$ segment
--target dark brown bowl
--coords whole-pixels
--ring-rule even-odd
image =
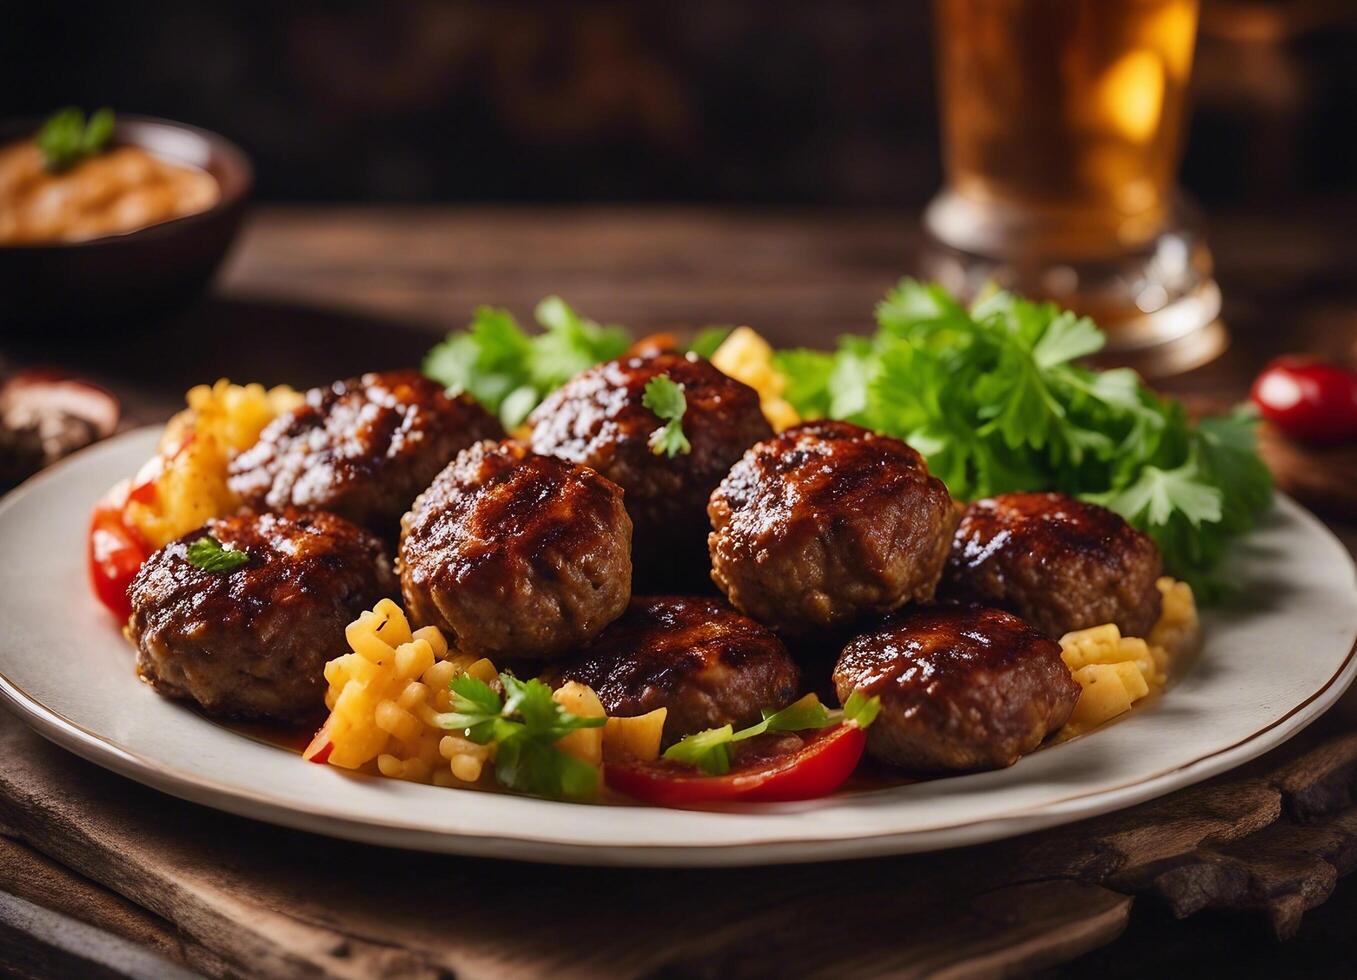
[[[138,146],[162,158],[203,169],[217,180],[221,196],[213,208],[134,231],[80,242],[0,246],[0,321],[6,333],[39,327],[43,328],[78,327],[139,314],[150,315],[178,306],[204,290],[236,237],[253,179],[253,170],[244,152],[223,137],[195,127],[150,117],[119,115],[112,143]],[[40,125],[33,121],[0,124],[0,144],[32,135]]]

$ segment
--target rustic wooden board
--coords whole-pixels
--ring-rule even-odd
[[[725,976],[785,973],[824,977],[856,974],[991,976],[1055,964],[1114,939],[1125,926],[1134,895],[1164,902],[1180,917],[1210,908],[1260,916],[1281,937],[1294,932],[1305,910],[1325,900],[1340,875],[1357,867],[1357,734],[1312,732],[1242,771],[1125,812],[1017,840],[933,855],[781,868],[674,871],[557,868],[410,853],[333,841],[224,815],[133,785],[48,745],[11,718],[0,720],[0,827],[12,839],[0,853],[0,887],[148,945],[176,961],[216,977],[239,973],[269,977],[402,975],[635,977],[664,972]]]

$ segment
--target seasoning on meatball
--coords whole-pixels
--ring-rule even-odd
[[[846,699],[855,689],[881,698],[881,711],[868,733],[868,752],[879,760],[903,768],[925,771],[1001,768],[1012,764],[1066,722],[1081,692],[1063,661],[1059,645],[1011,614],[999,610],[955,605],[941,605],[906,612],[850,642],[842,653],[832,675],[839,698]]]
[[[594,689],[609,716],[635,716],[663,707],[668,709],[663,733],[666,745],[684,735],[729,724],[739,728],[760,721],[763,708],[780,709],[796,699],[799,689],[799,670],[779,639],[769,630],[712,598],[667,596],[634,598],[624,616],[607,628],[587,650],[552,673],[553,679],[578,681]]]
[[[707,530],[705,510],[711,492],[748,447],[772,434],[754,389],[728,377],[697,355],[666,352],[643,356],[628,356],[585,370],[545,400],[531,416],[533,451],[591,466],[624,489],[626,507],[634,523],[636,566],[644,584],[655,587],[700,586],[707,582],[707,558],[703,545]],[[687,406],[680,422],[691,449],[673,456],[655,453],[650,436],[666,423],[642,403],[647,383],[663,374],[682,387]]]
[[[964,513],[955,533],[941,588],[947,595],[1008,609],[1055,639],[1069,631],[1115,622],[1124,635],[1145,637],[1160,615],[1162,597],[1155,584],[1162,571],[1162,559],[1155,543],[1111,510],[1055,493],[1012,493],[973,503]]]
[[[788,635],[832,627],[867,613],[887,613],[911,601],[931,600],[943,566],[957,516],[944,483],[930,476],[923,458],[905,443],[844,422],[822,421],[797,426],[749,449],[712,495],[708,510],[713,530],[709,538],[713,578],[735,607]]]
[[[518,443],[484,441],[462,452],[417,499],[403,520],[398,565],[407,612],[417,624],[438,626],[459,649],[505,662],[553,658],[585,644],[625,611],[630,596],[632,527],[617,486],[588,467],[532,453]]]
[[[414,499],[458,452],[479,440],[503,436],[500,423],[466,395],[450,397],[440,385],[413,370],[368,374],[307,392],[304,404],[267,425],[256,444],[231,461],[229,486],[247,505],[260,510],[278,510],[288,505],[332,511],[394,541],[400,520]]]
[[[396,583],[380,541],[367,531],[333,514],[288,509],[284,512],[220,518],[156,551],[142,566],[128,589],[132,610],[128,633],[138,649],[137,668],[141,677],[166,696],[194,701],[212,716],[301,723],[324,711],[324,663],[346,651],[345,628],[365,610],[396,592]],[[189,561],[191,544],[209,536],[225,548],[244,553],[248,560],[231,570],[214,571]]]

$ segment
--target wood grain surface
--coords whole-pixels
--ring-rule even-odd
[[[124,961],[63,947],[67,919],[209,976],[687,976],[1000,975],[1049,967],[1110,942],[1147,915],[1167,918],[1153,942],[1168,942],[1174,916],[1237,922],[1235,937],[1291,936],[1357,862],[1357,703],[1351,695],[1310,731],[1243,770],[1127,811],[1010,842],[908,858],[746,870],[639,871],[566,869],[422,855],[332,841],[216,813],[134,785],[50,746],[7,715],[0,720],[0,889],[24,908],[49,909],[56,918],[15,932],[0,908],[0,968],[37,975],[67,972],[73,962],[116,975],[137,975]],[[3,340],[0,367],[53,362],[102,380],[123,399],[130,424],[160,420],[177,407],[186,386],[219,376],[308,385],[365,370],[414,363],[437,336],[487,301],[527,317],[540,297],[557,292],[593,317],[639,329],[748,321],[780,343],[827,345],[838,332],[866,327],[875,301],[909,264],[918,237],[912,216],[649,209],[395,210],[296,208],[259,212],[213,297],[162,319],[91,336]],[[1256,369],[1272,354],[1298,348],[1350,359],[1357,332],[1357,256],[1346,245],[1357,208],[1345,205],[1312,215],[1216,221],[1214,230],[1234,347],[1215,364],[1167,383],[1171,390],[1219,405],[1241,397]],[[1292,469],[1327,491],[1310,498],[1337,517],[1351,500],[1301,456]],[[1118,975],[1114,960],[1100,959],[1099,976]],[[1335,529],[1352,545],[1352,527],[1340,520]]]

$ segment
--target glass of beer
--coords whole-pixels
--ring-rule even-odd
[[[925,223],[931,239],[925,258],[928,274],[971,295],[994,284],[1034,297],[1051,299],[1094,317],[1108,331],[1110,352],[1152,374],[1185,367],[1213,357],[1223,345],[1219,292],[1211,275],[1211,257],[1175,182],[1186,121],[1186,96],[1197,29],[1199,0],[935,0],[935,9],[946,186],[927,208]]]

